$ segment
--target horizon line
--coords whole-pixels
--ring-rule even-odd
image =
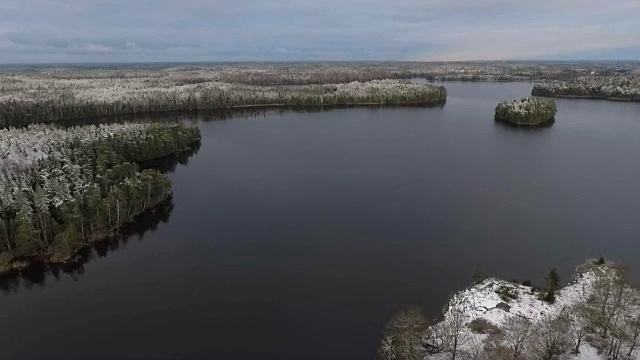
[[[188,60],[166,61],[97,61],[75,62],[34,62],[4,63],[0,62],[0,66],[23,66],[46,65],[96,65],[119,64],[135,65],[136,64],[198,64],[229,63],[270,63],[274,64],[293,63],[394,63],[415,63],[434,64],[457,63],[563,63],[640,63],[640,59],[631,60],[627,59],[581,59],[514,59],[472,60]]]

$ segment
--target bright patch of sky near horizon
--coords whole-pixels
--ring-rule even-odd
[[[640,0],[543,0],[533,1],[511,0],[275,0],[57,0],[0,0],[0,63],[43,62],[230,61],[393,60],[595,59],[640,60]]]

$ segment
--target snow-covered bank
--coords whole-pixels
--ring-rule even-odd
[[[531,287],[495,278],[488,278],[453,295],[448,304],[442,321],[432,326],[427,332],[426,347],[432,351],[426,355],[426,359],[452,359],[454,351],[459,359],[568,359],[591,360],[618,359],[640,359],[640,352],[637,348],[638,334],[640,327],[640,298],[638,290],[629,286],[623,271],[614,264],[598,264],[594,261],[589,261],[578,268],[573,282],[557,290],[554,303],[541,300],[544,293]],[[580,353],[574,353],[577,347]]]
[[[495,278],[489,278],[456,294],[452,300],[457,302],[464,307],[464,312],[469,321],[481,317],[497,325],[503,325],[508,318],[518,316],[533,320],[539,320],[545,316],[552,315],[557,315],[564,309],[586,301],[598,276],[593,271],[577,275],[575,281],[560,290],[556,296],[556,301],[552,304],[540,299],[540,293],[531,287]],[[508,291],[518,298],[513,300],[503,299],[500,294]]]

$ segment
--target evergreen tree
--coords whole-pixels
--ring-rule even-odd
[[[559,274],[554,267],[547,275],[545,278],[546,284],[546,288],[547,292],[545,296],[545,300],[551,303],[555,302],[555,294],[560,285],[560,278]]]
[[[33,209],[24,195],[19,197],[18,208],[15,221],[15,235],[14,240],[16,247],[16,252],[20,255],[30,255],[36,253],[41,248],[40,246],[38,233],[34,226],[33,219]]]
[[[47,245],[49,242],[48,238],[50,218],[48,200],[44,191],[40,185],[36,185],[36,188],[34,192],[34,206],[36,214],[37,221],[37,225],[42,238]]]

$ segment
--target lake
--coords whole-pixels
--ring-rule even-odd
[[[89,253],[85,265],[75,269],[48,269],[3,282],[4,293],[0,295],[0,356],[4,359],[373,359],[383,325],[393,312],[418,304],[431,319],[439,316],[449,294],[468,285],[475,270],[481,267],[489,275],[540,283],[545,273],[556,266],[567,283],[574,268],[588,258],[602,256],[632,265],[636,281],[640,270],[640,103],[559,99],[556,122],[551,128],[521,129],[493,122],[493,109],[500,100],[529,95],[532,83],[447,83],[449,97],[445,107],[349,108],[320,111],[250,110],[230,116],[183,116],[199,123],[204,138],[196,154],[169,167],[174,187],[174,201],[158,219],[151,219],[125,241],[101,245]]]

